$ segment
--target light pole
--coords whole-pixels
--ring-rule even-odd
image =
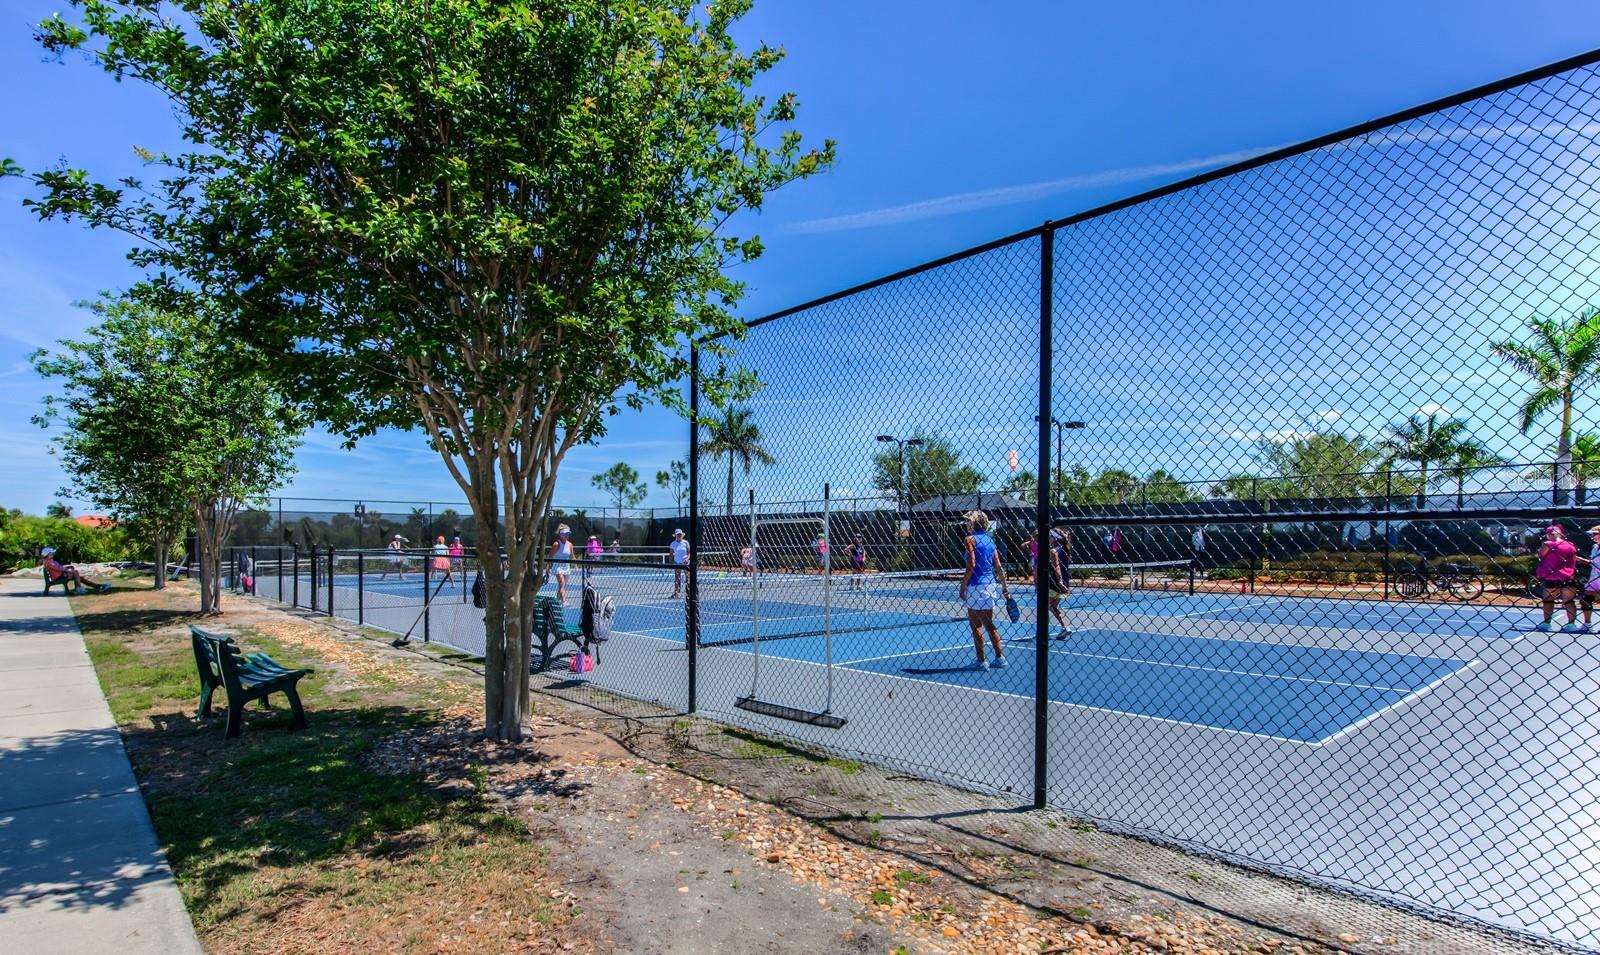
[[[1062,482],[1056,479],[1063,473],[1062,462],[1062,446],[1063,442],[1062,431],[1067,430],[1080,430],[1085,428],[1085,423],[1080,420],[1063,421],[1051,416],[1048,420],[1055,430],[1056,438],[1055,456],[1052,460],[1052,470],[1056,473],[1051,475],[1052,479],[1050,483],[1052,503],[1060,500],[1061,496],[1059,486]],[[1041,416],[1035,415],[1035,422],[1041,421]]]
[[[920,438],[899,439],[891,435],[883,434],[876,436],[876,441],[884,443],[893,443],[897,445],[897,459],[898,463],[896,477],[897,489],[897,509],[903,513],[906,509],[910,495],[908,487],[909,476],[906,465],[905,450],[907,446],[917,447],[924,444],[924,440]]]

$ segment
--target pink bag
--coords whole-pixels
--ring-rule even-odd
[[[571,656],[569,667],[570,672],[580,674],[592,671],[593,667],[593,662],[591,657],[587,653],[579,651]]]
[[[249,592],[253,591],[253,576],[248,574],[244,574],[240,576],[240,582],[244,591]]]

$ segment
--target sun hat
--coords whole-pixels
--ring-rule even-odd
[[[1560,524],[1552,523],[1545,528],[1545,533],[1548,534],[1552,532],[1560,532],[1564,534],[1564,529]]]
[[[41,556],[50,556],[55,553],[55,549],[49,545],[41,549]]]
[[[685,532],[681,529],[675,529],[672,536],[684,536]]]

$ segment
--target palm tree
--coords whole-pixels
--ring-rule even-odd
[[[1456,449],[1465,439],[1466,423],[1453,418],[1439,423],[1437,410],[1424,414],[1416,414],[1390,427],[1388,437],[1378,442],[1378,448],[1384,455],[1384,468],[1391,467],[1396,460],[1418,464],[1417,501],[1419,507],[1424,505],[1430,463],[1450,460]]]
[[[1600,478],[1600,434],[1586,433],[1574,438],[1571,446],[1572,470],[1575,486],[1575,503],[1581,506],[1586,503],[1586,489],[1589,484]],[[1547,465],[1533,468],[1525,476],[1530,479],[1551,479],[1555,468]]]
[[[1551,409],[1560,407],[1560,422],[1553,473],[1555,505],[1565,505],[1573,483],[1572,464],[1572,423],[1574,398],[1582,389],[1600,378],[1600,310],[1586,307],[1576,316],[1560,320],[1531,317],[1527,325],[1533,334],[1533,342],[1504,341],[1490,345],[1490,353],[1531,379],[1534,386],[1521,405],[1521,430],[1525,434]]]
[[[720,419],[715,418],[702,422],[705,436],[700,449],[715,459],[728,458],[727,495],[727,512],[730,516],[733,511],[734,468],[736,461],[741,463],[747,476],[755,463],[770,465],[776,461],[762,445],[760,428],[751,420],[752,410],[748,408],[729,407]]]
[[[1449,457],[1442,461],[1439,472],[1441,478],[1455,481],[1457,494],[1457,509],[1464,509],[1464,486],[1466,478],[1480,470],[1506,464],[1506,459],[1492,453],[1477,441],[1469,438],[1458,442]]]

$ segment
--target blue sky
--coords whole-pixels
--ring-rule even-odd
[[[1600,13],[1580,3],[1149,4],[1140,8],[1020,2],[981,17],[958,3],[782,3],[766,0],[741,27],[742,35],[786,46],[790,56],[772,78],[774,86],[799,92],[802,132],[838,139],[841,159],[834,171],[775,195],[743,228],[761,233],[769,252],[739,275],[751,285],[745,311],[752,316],[1273,147],[1290,143],[1600,46]],[[29,424],[42,385],[25,365],[29,351],[83,330],[87,318],[70,303],[131,282],[122,239],[72,226],[37,224],[21,206],[23,185],[5,181],[0,191],[0,444],[10,452],[0,479],[0,503],[36,512],[56,497],[64,478],[48,452],[47,434]],[[10,94],[0,102],[1,152],[32,168],[64,158],[111,176],[135,170],[132,148],[174,145],[174,124],[158,99],[136,84],[118,85],[81,63],[46,63],[30,40],[29,26],[60,4],[13,0],[0,15],[0,70]],[[349,453],[324,434],[309,435],[288,494],[311,497],[455,501],[462,497],[418,434],[382,434]],[[568,457],[557,499],[572,506],[598,503],[588,476],[621,459],[649,475],[684,452],[686,426],[665,412],[620,417],[607,440]],[[1229,412],[1247,423],[1222,454],[1237,454],[1246,432],[1296,429],[1307,415],[1341,410],[1307,406]],[[1456,394],[1469,396],[1506,387],[1476,356],[1440,364]],[[1482,307],[1411,286],[1401,311],[1411,336],[1421,335],[1438,306]],[[1170,407],[1170,395],[1125,401],[1096,398],[1089,408],[1120,427]],[[972,447],[983,462],[1006,446],[1030,447],[1025,422]],[[975,412],[1021,409],[1028,372],[1021,364],[1006,376],[1015,390]],[[1370,404],[1402,411],[1438,392],[1400,389]],[[1182,338],[1153,339],[1152,360],[1182,361]],[[1092,464],[1097,436],[1085,433],[1084,459]],[[1194,453],[1203,443],[1166,444],[1170,452]],[[651,503],[666,505],[665,494],[652,488]]]

